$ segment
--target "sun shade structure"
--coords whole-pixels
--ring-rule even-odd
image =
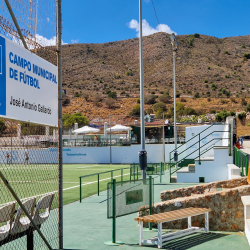
[[[106,131],[111,132],[112,132],[127,131],[132,130],[131,127],[124,126],[119,124],[116,125],[110,128],[106,129]]]
[[[83,133],[93,133],[98,132],[101,130],[99,129],[87,126],[85,126],[80,128],[79,128],[73,131],[73,132],[78,134]]]

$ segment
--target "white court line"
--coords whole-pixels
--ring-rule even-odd
[[[28,200],[29,199],[36,198],[42,196],[48,195],[49,194],[56,193],[59,191],[57,190],[55,191],[54,191],[42,194],[37,195],[30,197],[19,199],[22,201]],[[68,190],[79,187],[81,185],[76,185],[78,186],[75,186],[63,189],[63,191]],[[97,183],[98,181],[92,181],[94,182],[90,182],[82,184],[81,186],[89,185],[90,184]],[[13,201],[3,204],[0,204],[1,207],[9,204],[13,202]],[[110,177],[105,179],[99,180],[99,182],[110,179],[112,177]],[[113,178],[119,177],[122,175],[117,175],[119,176],[114,176]],[[122,176],[128,175],[131,173],[127,173],[129,174],[125,174]]]

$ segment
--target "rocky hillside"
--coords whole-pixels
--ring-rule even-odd
[[[176,61],[176,88],[180,96],[187,97],[208,97],[249,96],[250,59],[250,36],[244,36],[224,38],[221,39],[204,35],[194,34],[196,35],[185,35],[177,36],[178,48],[178,59]],[[62,56],[63,54],[63,88],[66,89],[68,94],[75,95],[76,91],[80,95],[88,93],[92,96],[96,93],[104,97],[111,91],[116,91],[119,97],[139,97],[139,43],[138,38],[101,44],[75,44],[63,45]],[[167,91],[173,97],[173,74],[172,51],[169,35],[165,33],[157,33],[143,38],[144,68],[145,93],[151,93],[160,94]]]

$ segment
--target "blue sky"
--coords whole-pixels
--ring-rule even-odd
[[[159,28],[151,0],[142,0],[142,6],[144,23],[143,34],[151,34],[159,30],[167,32],[174,32],[178,35],[192,34],[196,33],[218,37],[220,38],[232,36],[249,35],[250,22],[249,18],[250,4],[250,0],[167,0],[153,0],[160,25]],[[123,40],[138,37],[137,29],[139,20],[139,0],[64,0],[62,3],[63,27],[63,42],[68,43],[100,43]]]

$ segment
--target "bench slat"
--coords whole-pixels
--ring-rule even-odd
[[[141,217],[136,217],[135,219],[136,221],[151,222],[155,223],[166,222],[181,219],[206,213],[206,212],[210,212],[212,210],[209,208],[195,208],[191,207],[189,208],[181,209],[167,212],[151,215],[149,215]]]

